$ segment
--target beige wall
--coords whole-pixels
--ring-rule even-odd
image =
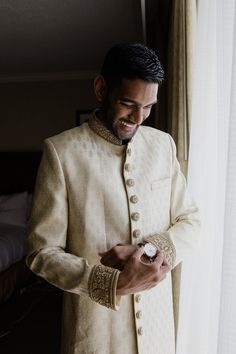
[[[85,80],[77,81],[72,80],[68,81],[63,81],[28,83],[0,84],[0,151],[17,150],[38,150],[42,148],[42,141],[48,137],[75,126],[75,114],[76,110],[81,110],[92,109],[96,107],[96,103],[93,92],[93,84],[92,80]]]

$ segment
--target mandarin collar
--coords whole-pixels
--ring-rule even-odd
[[[109,130],[107,128],[103,123],[103,122],[99,120],[96,114],[97,113],[99,109],[95,109],[92,114],[92,117],[89,119],[88,124],[91,129],[98,135],[107,141],[113,144],[118,145],[122,145],[122,140],[118,138]]]

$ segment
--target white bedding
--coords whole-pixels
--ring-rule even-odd
[[[26,192],[7,195],[0,195],[0,273],[8,268],[14,263],[22,259],[26,253],[25,246],[26,230],[30,213],[32,196]]]
[[[21,192],[23,193],[19,193],[7,195],[0,195],[0,223],[9,224],[13,225],[26,226],[27,222],[29,198],[27,192]]]
[[[25,242],[26,240],[26,227],[17,225],[12,225],[0,223],[0,272],[4,271],[12,264],[22,259],[26,252]]]

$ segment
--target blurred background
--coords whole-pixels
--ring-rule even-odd
[[[86,111],[96,108],[96,103],[93,92],[93,79],[99,72],[105,53],[114,43],[134,41],[145,43],[157,51],[164,68],[166,68],[166,58],[168,47],[169,12],[171,1],[167,0],[95,0],[49,0],[1,0],[0,5],[0,151],[41,150],[42,142],[45,138],[76,125],[76,114],[80,111]],[[147,124],[152,125],[160,124],[161,129],[166,130],[166,121],[159,119],[159,123],[154,111]],[[163,114],[165,109],[163,101]]]

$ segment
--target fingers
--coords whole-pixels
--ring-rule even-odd
[[[108,252],[98,252],[98,255],[102,257]]]
[[[162,269],[166,272],[170,271],[171,269],[170,265],[169,264],[165,258],[164,258],[163,262],[161,266]]]
[[[158,252],[158,253],[155,259],[152,264],[156,264],[154,265],[157,266],[163,273],[164,274],[171,270],[171,269],[165,257],[163,252]]]
[[[156,257],[154,261],[159,267],[163,264],[164,260],[165,260],[164,255],[162,252],[159,252]]]
[[[104,252],[98,252],[98,255],[102,257],[101,258],[100,261],[103,265],[115,268],[121,270],[123,269],[125,260],[125,252],[124,252],[127,247],[127,246],[121,244],[117,244],[117,245],[108,250]]]
[[[100,253],[101,257],[100,261],[103,265],[112,267],[115,262],[115,261],[112,256],[110,252],[102,252]]]
[[[162,257],[159,258],[157,263],[163,275],[165,275],[164,277],[166,276],[166,272],[167,274],[171,269],[171,268],[165,257],[163,255],[163,259]],[[162,259],[162,264],[161,262]]]
[[[164,274],[168,272],[170,269],[169,265],[165,257],[163,252],[158,252],[156,258],[150,262],[149,258],[144,254],[144,248],[142,247],[136,249],[131,245],[116,245],[111,249],[105,252],[101,252],[97,253],[102,257],[100,261],[103,265],[118,269],[123,270],[127,262],[133,269],[134,265],[129,264],[135,262],[137,262],[149,267],[155,268],[160,271]]]
[[[135,250],[132,256],[132,257],[137,259],[140,260],[144,252],[144,248],[142,247],[140,247],[136,250]]]

